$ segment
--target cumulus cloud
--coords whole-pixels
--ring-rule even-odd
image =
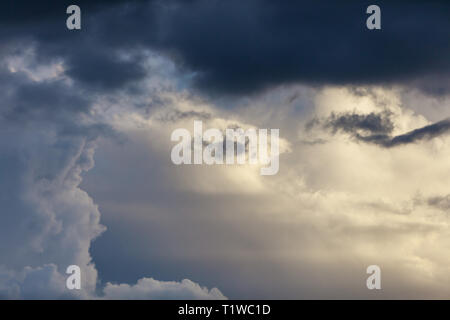
[[[2,210],[1,239],[2,244],[0,251],[3,267],[8,270],[13,270],[12,278],[6,278],[5,282],[12,283],[16,282],[19,290],[18,297],[38,297],[38,291],[43,289],[43,297],[58,296],[64,289],[55,290],[56,284],[62,284],[63,273],[69,264],[78,264],[83,270],[84,297],[94,292],[97,274],[89,253],[91,241],[105,229],[99,224],[100,214],[97,207],[87,193],[80,189],[81,175],[93,166],[93,154],[95,147],[95,140],[101,131],[96,124],[92,126],[82,119],[88,110],[88,100],[80,98],[76,88],[72,88],[62,79],[51,77],[39,80],[30,78],[24,71],[17,68],[13,70],[2,70],[4,78],[0,88],[6,98],[2,101],[0,117],[2,138],[0,140],[1,151],[0,164],[3,169],[1,175]],[[50,291],[45,291],[46,283]],[[36,280],[36,288],[32,283]]]
[[[216,288],[209,290],[187,279],[185,279],[180,282],[166,282],[158,281],[152,278],[142,278],[134,285],[122,284],[118,285],[107,283],[104,289],[104,299],[111,299],[176,299],[190,300],[197,299],[211,299],[218,300],[225,299],[225,296]]]
[[[57,266],[53,264],[49,264],[39,267],[25,267],[21,272],[13,271],[0,271],[0,299],[53,299],[57,298],[64,299],[71,299],[83,297],[82,293],[75,291],[72,292],[65,290],[65,277],[57,271]]]
[[[99,136],[113,138],[115,134],[113,128],[98,115],[99,102],[103,98],[87,92],[62,73],[60,63],[49,64],[43,73],[33,67],[36,57],[33,50],[25,49],[26,54],[2,57],[0,73],[1,78],[0,89],[4,97],[0,107],[0,151],[1,180],[0,189],[1,216],[0,233],[0,298],[41,299],[97,298],[103,296],[102,287],[98,288],[98,274],[89,250],[93,241],[107,229],[100,223],[100,212],[94,201],[80,186],[84,174],[94,166],[94,155]],[[156,295],[148,288],[146,297],[151,298],[157,295],[176,298],[179,292],[182,296],[199,297],[223,297],[218,289],[207,290],[186,279],[183,283],[161,283]],[[82,291],[69,291],[66,287],[66,268],[70,265],[78,265],[81,269]],[[141,292],[146,291],[139,286],[129,287],[130,292]],[[108,291],[115,295],[117,291],[112,285],[108,285]],[[147,285],[147,280],[138,283]]]

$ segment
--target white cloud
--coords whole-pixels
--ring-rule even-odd
[[[185,279],[180,282],[175,282],[173,281],[167,282],[155,280],[152,278],[141,278],[135,285],[121,284],[119,285],[108,283],[104,289],[104,298],[109,299],[179,299],[193,300],[198,299],[207,299],[220,300],[227,298],[216,288],[209,290],[205,287],[202,287],[195,283],[187,279]]]

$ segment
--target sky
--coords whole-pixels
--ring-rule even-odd
[[[121,0],[33,1],[1,1],[0,6],[0,299],[450,299],[450,188],[450,3],[446,1],[313,1],[155,1]],[[263,128],[280,130],[280,166],[277,175],[262,176],[257,165],[175,165],[171,160],[171,133],[179,127],[192,131],[194,120],[202,120],[204,128]],[[67,290],[65,269],[71,264],[81,267],[82,290]],[[66,29],[66,8],[73,3],[81,7],[81,30]],[[366,8],[373,3],[381,8],[381,30],[368,30]],[[367,266],[380,266],[382,290],[367,290]]]

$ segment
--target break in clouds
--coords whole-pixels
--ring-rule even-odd
[[[365,29],[365,7],[352,0],[344,5],[325,1],[317,4],[276,4],[271,2],[149,1],[78,1],[83,13],[83,29],[71,32],[66,29],[65,1],[16,2],[12,5],[0,4],[0,90],[2,98],[0,104],[0,297],[32,299],[53,298],[109,299],[333,298],[445,298],[449,296],[448,222],[449,88],[448,4],[444,2],[381,2],[384,29],[376,34]],[[202,120],[205,128],[280,128],[280,168],[277,176],[260,176],[258,166],[174,166],[170,160],[170,133],[177,128],[192,128],[194,120]],[[365,286],[367,265],[378,264],[383,272],[383,292],[369,292]],[[76,263],[82,269],[82,290],[67,291],[65,268]]]

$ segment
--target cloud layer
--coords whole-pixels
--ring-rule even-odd
[[[20,0],[11,5],[2,4],[3,38],[16,41],[36,41],[43,60],[62,56],[68,64],[67,73],[82,83],[108,91],[143,78],[139,56],[124,61],[118,52],[125,50],[129,53],[140,48],[152,49],[172,57],[183,68],[190,70],[198,87],[205,93],[245,94],[275,86],[299,82],[314,86],[328,84],[341,85],[400,84],[419,88],[431,94],[447,95],[450,68],[448,40],[450,27],[448,18],[449,5],[448,1],[381,1],[377,3],[382,9],[382,30],[371,31],[366,28],[367,4],[356,1],[341,3],[330,1],[274,3],[269,1],[232,1],[222,2],[201,0],[191,1],[101,1],[78,1],[83,13],[83,30],[79,32],[69,32],[63,27],[66,3],[62,1],[47,1],[34,4]]]

